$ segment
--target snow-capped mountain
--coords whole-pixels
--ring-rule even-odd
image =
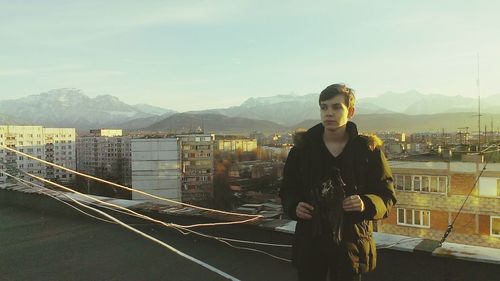
[[[447,113],[456,112],[476,112],[478,108],[478,103],[477,98],[465,97],[459,95],[453,96],[449,96],[437,94],[423,94],[416,91],[401,92],[403,93],[388,92],[376,97],[365,98],[359,100],[357,106],[368,107],[381,107],[389,111],[411,115]],[[487,113],[496,113],[500,112],[500,95],[491,95],[493,96],[483,97],[482,100],[481,111]]]
[[[286,126],[291,126],[306,120],[319,120],[319,113],[318,94],[308,94],[303,96],[289,95],[281,95],[269,97],[265,97],[249,98],[239,106],[235,106],[227,108],[209,110],[192,112],[190,113],[213,113],[222,114],[231,117],[238,117],[271,121]],[[356,107],[358,114],[391,113],[391,111],[378,106],[373,105],[365,106],[362,104]]]
[[[167,109],[160,107],[154,106],[147,104],[135,104],[137,105],[133,105],[133,107],[142,112],[160,116],[161,115],[171,115],[178,112],[173,110]]]
[[[109,95],[101,95],[94,98],[87,97],[82,90],[70,88],[64,88],[50,91],[17,99],[0,101],[0,112],[10,117],[15,123],[30,124],[38,124],[46,126],[69,127],[74,127],[82,129],[105,127],[135,119],[151,117],[156,115],[141,110],[133,106],[127,104],[121,101],[116,97]]]
[[[363,98],[359,98],[356,103],[356,115],[400,113],[410,115],[449,113],[466,112],[477,112],[477,98],[473,98],[460,96],[450,96],[435,94],[423,94],[416,91],[408,91],[399,93],[393,92],[388,92],[377,97]],[[238,117],[272,121],[285,126],[289,126],[297,124],[305,120],[319,120],[318,94],[308,94],[303,96],[291,95],[279,95],[268,97],[253,97],[248,99],[240,105],[226,108],[189,112],[194,114],[205,113],[213,113],[222,114],[231,117]],[[481,111],[485,113],[496,113],[500,112],[500,95],[496,95],[483,98]]]

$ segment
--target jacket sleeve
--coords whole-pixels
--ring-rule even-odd
[[[381,150],[377,148],[372,151],[369,151],[367,159],[367,180],[366,187],[367,189],[366,194],[362,195],[361,197],[365,205],[365,210],[363,213],[364,219],[375,220],[379,220],[388,217],[392,207],[397,202],[394,189],[392,173],[387,160]]]
[[[284,170],[284,175],[282,185],[279,193],[281,200],[283,208],[284,213],[290,218],[294,220],[298,219],[296,215],[296,206],[300,201],[304,201],[301,195],[302,193],[300,183],[301,183],[300,162],[299,152],[297,148],[293,147],[289,153],[288,157],[285,163]]]

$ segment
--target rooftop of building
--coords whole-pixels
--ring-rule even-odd
[[[240,135],[216,135],[215,138],[215,140],[243,140],[252,141],[257,139],[253,138],[252,138],[248,136]]]
[[[2,280],[228,280],[223,277],[119,226],[99,221],[84,215],[62,203],[44,195],[33,189],[16,185],[1,185],[0,190],[0,219],[2,226],[0,230],[0,271]],[[435,241],[380,233],[374,234],[379,250],[378,269],[363,279],[368,281],[381,280],[437,280],[495,280],[500,273],[500,249],[496,249],[447,243],[438,248]],[[257,252],[232,248],[213,239],[181,234],[177,231],[141,220],[110,213],[144,232],[240,280],[297,280],[291,264]],[[265,219],[252,224],[211,227],[196,229],[210,235],[281,244],[292,244],[295,221]],[[120,205],[165,221],[180,223],[190,223],[227,220],[227,218],[192,209],[161,205],[147,202],[98,197],[105,201]],[[290,258],[290,248],[283,248],[238,244],[243,247],[256,248],[284,258]],[[80,201],[85,201],[81,196],[65,194]],[[67,201],[63,195],[57,197]],[[51,191],[56,197],[59,192]]]
[[[399,156],[395,156],[389,160],[400,161],[406,161],[427,162],[441,162],[460,161],[462,156],[457,154],[450,157],[448,156],[443,156],[443,154],[440,154],[436,152],[427,152],[423,153],[407,154]]]

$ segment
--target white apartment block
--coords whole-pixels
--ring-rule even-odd
[[[95,136],[106,137],[121,137],[123,134],[122,129],[93,129],[95,130],[90,130],[90,133]]]
[[[80,172],[109,179],[129,186],[131,182],[131,138],[128,136],[122,136],[122,130],[116,129],[100,129],[98,130],[91,130],[91,135],[79,136],[77,139],[77,168]]]
[[[45,128],[41,126],[28,126],[4,125],[0,127],[0,144],[6,146],[47,161],[73,170],[76,169],[75,146],[75,137],[76,133],[74,128]],[[0,169],[5,169],[11,173],[17,174],[20,177],[33,182],[34,181],[31,177],[17,173],[15,169],[20,169],[29,173],[48,179],[55,179],[61,182],[69,182],[74,179],[74,175],[66,171],[47,165],[35,160],[0,148]],[[4,183],[7,179],[5,175],[0,172],[0,183]]]
[[[180,202],[182,198],[181,187],[181,163],[178,138],[142,138],[140,139],[132,139],[131,143],[132,157],[132,184],[133,188],[150,194]],[[133,192],[132,199],[143,199],[164,204],[172,204],[162,200],[152,198],[148,196]]]

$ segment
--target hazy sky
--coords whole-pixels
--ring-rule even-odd
[[[249,97],[316,93],[333,82],[344,82],[356,89],[358,97],[375,96],[387,91],[405,91],[413,89],[425,93],[452,95],[476,96],[477,52],[480,64],[481,93],[485,95],[500,94],[500,1],[425,1],[384,1],[380,0],[312,1],[235,0],[221,1],[132,1],[124,0],[46,1],[42,0],[22,1],[0,0],[0,99],[10,99],[67,87],[81,89],[91,97],[101,94],[113,95],[128,103],[147,103],[182,111],[238,105]]]

